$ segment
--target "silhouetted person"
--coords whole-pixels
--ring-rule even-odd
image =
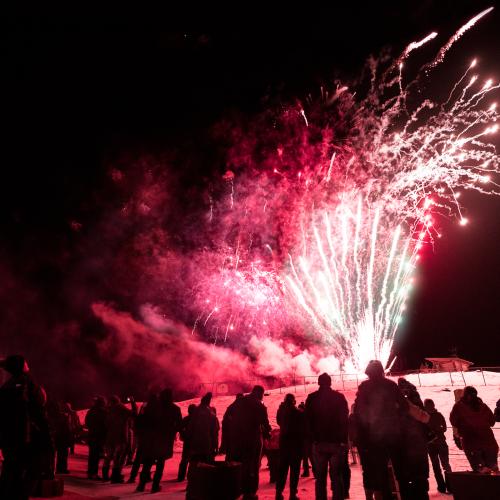
[[[312,451],[312,445],[310,439],[310,437],[306,431],[304,442],[304,447],[303,451],[302,464],[303,472],[301,477],[310,477],[310,461],[312,467],[312,457],[311,459]],[[298,409],[303,412],[305,412],[305,402],[301,402],[298,406]],[[313,473],[314,475],[314,470]]]
[[[87,475],[89,479],[99,479],[98,473],[100,460],[103,455],[107,432],[107,416],[106,401],[102,396],[98,396],[94,399],[94,403],[85,416],[85,425],[88,431],[88,436],[87,441],[89,449],[88,460]]]
[[[269,470],[269,482],[273,484],[277,481],[279,469],[279,444],[280,428],[273,428],[270,433],[270,437],[263,440],[263,451],[262,455],[266,457]]]
[[[500,399],[496,402],[496,406],[494,412],[495,421],[498,422],[500,422]]]
[[[222,422],[222,436],[221,441],[220,452],[225,454],[227,462],[232,460],[232,448],[231,446],[232,442],[231,438],[233,430],[233,414],[236,403],[239,399],[243,397],[243,393],[238,393],[235,400],[228,406],[224,414]]]
[[[49,413],[49,421],[55,446],[56,456],[56,473],[61,474],[68,474],[68,458],[71,445],[73,441],[70,417],[66,409],[66,404],[62,402],[55,402],[50,406],[51,410]]]
[[[69,415],[71,430],[71,438],[70,453],[73,455],[75,451],[74,450],[76,442],[79,440],[81,434],[82,428],[81,422],[77,412],[72,407],[71,403],[67,402],[65,404],[65,410]]]
[[[476,472],[498,471],[498,464],[497,457],[499,448],[491,428],[494,426],[495,420],[493,413],[490,409],[477,395],[477,390],[473,387],[469,386],[464,389],[463,397],[454,406],[450,415],[450,423],[457,428],[460,437],[462,441],[463,449],[472,468]]]
[[[354,438],[357,445],[363,472],[363,484],[367,500],[393,498],[390,491],[388,467],[390,461],[398,463],[399,451],[402,440],[402,416],[408,412],[408,404],[396,383],[386,379],[382,364],[377,360],[373,360],[368,363],[365,372],[369,378],[359,385],[354,405],[351,423],[355,428]]]
[[[399,452],[399,462],[394,463],[402,500],[428,500],[429,482],[429,470],[428,449],[429,427],[430,415],[424,410],[424,406],[415,386],[408,383],[404,392],[408,407],[408,412],[401,415],[402,433],[402,439]]]
[[[178,475],[177,481],[181,482],[185,479],[189,461],[190,446],[189,445],[190,441],[187,432],[188,427],[193,415],[197,408],[196,404],[190,404],[188,408],[188,415],[182,419],[182,421],[179,434],[183,444],[181,459],[179,464]]]
[[[449,461],[449,451],[445,435],[447,427],[444,416],[436,409],[433,400],[425,398],[424,405],[425,410],[429,413],[430,417],[428,425],[430,432],[430,439],[428,443],[428,451],[439,492],[445,493],[447,489],[446,481],[443,475],[442,470],[446,472],[451,472],[451,467]]]
[[[348,405],[344,396],[331,388],[331,378],[328,374],[324,373],[318,377],[319,390],[312,393],[307,397],[305,414],[307,423],[312,440],[312,450],[315,475],[315,499],[320,500],[327,500],[327,477],[329,468],[332,484],[333,500],[344,499],[344,490],[342,476],[342,470],[347,452],[348,428]]]
[[[146,411],[148,407],[152,408],[157,404],[158,396],[156,393],[150,393],[147,402],[143,404],[135,420],[135,426],[134,430],[137,443],[135,456],[133,462],[129,478],[127,482],[129,484],[135,483],[140,467],[143,462],[143,458],[144,436],[147,432],[148,418]],[[147,481],[150,481],[149,476]]]
[[[263,403],[264,389],[258,385],[253,388],[251,393],[237,400],[234,405],[231,438],[231,459],[242,463],[242,487],[244,499],[255,499],[259,483],[259,469],[263,438],[269,438],[271,429],[268,418],[267,409]]]
[[[218,420],[213,410],[210,405],[213,393],[209,392],[202,397],[200,404],[195,410],[191,418],[186,432],[189,445],[189,464],[199,462],[210,463],[214,461],[218,448],[218,437],[219,425]]]
[[[105,456],[103,466],[103,480],[108,480],[110,468],[112,463],[111,483],[124,483],[122,472],[125,459],[129,436],[129,429],[130,421],[137,413],[137,408],[134,400],[132,398],[132,410],[128,408],[123,404],[118,396],[112,396],[109,401],[106,427],[107,431],[105,447]]]
[[[172,391],[169,389],[165,389],[158,395],[158,401],[153,405],[148,405],[145,410],[144,415],[144,428],[142,452],[143,466],[140,476],[140,480],[137,489],[140,492],[144,491],[146,483],[150,477],[152,465],[156,464],[151,491],[153,493],[161,491],[160,482],[164,471],[165,461],[173,456],[173,446],[176,435],[180,428],[182,419],[181,410],[173,401]]]
[[[297,500],[298,484],[299,480],[300,468],[304,448],[305,430],[305,417],[304,412],[300,411],[296,406],[296,401],[293,394],[287,394],[284,401],[280,406],[277,413],[277,422],[280,427],[279,450],[279,470],[276,485],[276,500],[283,500],[283,494],[289,469],[290,471],[290,491],[289,496],[290,500]]]
[[[0,366],[12,376],[0,389],[0,446],[4,459],[0,480],[0,498],[12,500],[27,500],[40,477],[50,469],[49,462],[52,447],[47,418],[45,411],[46,396],[44,390],[33,381],[29,372],[29,368],[23,356],[14,355],[8,357],[1,362]]]
[[[416,386],[411,383],[404,378],[400,377],[397,382],[400,390],[404,396],[410,402],[418,407],[423,408],[423,403],[416,387]]]

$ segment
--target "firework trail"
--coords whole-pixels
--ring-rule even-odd
[[[299,349],[314,348],[327,356],[334,355],[344,370],[361,370],[369,359],[389,360],[396,332],[406,307],[420,250],[439,236],[439,216],[458,215],[460,224],[466,224],[458,200],[460,189],[471,189],[497,195],[495,177],[499,170],[499,157],[490,141],[498,126],[496,105],[489,100],[492,91],[500,87],[491,80],[481,81],[477,75],[468,76],[476,61],[450,87],[447,101],[437,102],[416,92],[423,74],[443,62],[445,55],[462,35],[493,8],[487,9],[472,18],[449,39],[413,82],[403,85],[403,65],[411,53],[436,38],[436,32],[408,45],[397,59],[388,64],[371,59],[368,65],[369,78],[364,93],[339,84],[332,94],[322,90],[319,102],[310,96],[304,103],[284,110],[279,117],[265,118],[231,152],[229,162],[238,173],[234,180],[230,173],[229,209],[226,197],[215,210],[211,205],[211,221],[218,224],[217,258],[213,258],[208,271],[199,279],[196,293],[199,318],[197,322],[214,340],[243,345],[250,336],[290,339]]]

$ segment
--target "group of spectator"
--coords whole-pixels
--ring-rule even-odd
[[[262,455],[267,455],[271,482],[275,483],[276,500],[283,500],[286,483],[289,476],[289,500],[297,500],[301,463],[304,467],[304,476],[309,476],[309,461],[315,478],[315,499],[326,500],[329,487],[335,500],[349,498],[350,474],[348,455],[349,448],[356,448],[362,467],[366,500],[392,499],[396,491],[403,500],[428,499],[430,457],[439,492],[450,491],[445,474],[451,471],[446,435],[447,423],[430,398],[422,401],[416,387],[402,377],[396,383],[386,378],[382,364],[372,360],[366,368],[367,380],[361,383],[350,412],[345,395],[331,388],[331,377],[325,373],[318,377],[319,389],[308,395],[305,403],[298,405],[293,394],[286,395],[277,412],[276,419],[279,429],[271,429],[266,407],[263,403],[264,387],[256,385],[248,395],[238,394],[226,410],[220,427],[215,408],[211,405],[212,393],[205,394],[198,405],[191,404],[184,419],[169,388],[152,393],[139,411],[133,397],[123,401],[115,395],[107,400],[99,395],[85,416],[86,440],[88,444],[88,479],[125,483],[123,469],[127,460],[132,466],[128,483],[138,482],[136,490],[142,493],[150,481],[152,494],[159,491],[166,460],[173,456],[174,443],[178,434],[183,443],[182,455],[177,474],[178,481],[190,480],[200,463],[214,463],[217,455],[224,454],[226,461],[241,464],[243,499],[257,499]],[[0,498],[26,500],[32,492],[37,480],[68,472],[68,456],[83,428],[70,405],[48,401],[42,388],[32,380],[26,361],[20,356],[9,356],[1,365],[12,377],[0,388],[0,446],[4,460],[0,480]],[[456,444],[464,451],[473,471],[480,473],[498,473],[498,446],[491,428],[500,418],[500,400],[494,413],[480,399],[475,388],[467,386],[449,414]]]

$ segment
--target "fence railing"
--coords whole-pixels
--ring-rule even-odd
[[[463,387],[469,385],[500,385],[500,366],[493,367],[477,367],[467,371],[439,371],[430,369],[414,370],[390,373],[388,377],[394,379],[404,377],[418,387],[426,387],[448,385],[455,387]],[[264,386],[267,391],[281,391],[286,389],[286,392],[307,393],[317,389],[317,375],[297,376],[292,375],[287,377],[267,377],[243,380],[202,382],[193,390],[199,394],[210,391],[215,395],[233,395],[239,392],[249,392],[253,386],[258,384]],[[356,373],[352,374],[342,372],[330,374],[333,387],[339,390],[355,390],[366,377],[365,375]]]

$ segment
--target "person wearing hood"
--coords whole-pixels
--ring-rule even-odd
[[[152,405],[147,405],[143,415],[142,454],[143,465],[140,476],[140,480],[138,485],[136,491],[140,492],[144,492],[146,483],[149,480],[153,463],[156,467],[152,483],[151,493],[155,493],[161,491],[160,483],[163,475],[165,461],[173,456],[173,447],[176,436],[180,429],[182,418],[181,410],[173,401],[172,391],[169,389],[164,389],[159,394],[157,402]]]
[[[50,474],[50,458],[53,454],[53,448],[45,406],[47,400],[45,391],[33,381],[28,365],[23,356],[17,355],[11,355],[0,363],[0,367],[10,374],[9,378],[0,389],[0,447],[4,459],[0,479],[0,498],[12,500],[27,500],[44,472]]]
[[[192,463],[200,462],[209,463],[213,462],[218,449],[218,444],[219,422],[210,405],[213,393],[209,392],[202,397],[200,404],[193,413],[187,429],[186,434],[189,445],[189,462]]]
[[[355,437],[363,473],[363,484],[367,500],[393,498],[390,489],[388,468],[390,460],[395,466],[399,461],[399,451],[402,440],[402,418],[408,411],[408,404],[397,384],[385,377],[384,369],[380,361],[374,359],[368,363],[365,372],[369,379],[359,385],[353,410],[351,424],[355,429]]]
[[[242,480],[243,500],[256,499],[259,483],[259,471],[263,442],[263,438],[269,438],[271,431],[271,427],[269,423],[267,409],[263,403],[264,389],[261,385],[255,385],[250,394],[240,397],[235,403],[232,419],[231,446],[231,459],[238,462],[242,463]]]
[[[327,500],[327,481],[328,469],[330,469],[330,476],[332,483],[333,500],[339,500],[345,498],[345,493],[342,474],[347,452],[348,434],[348,406],[346,398],[340,393],[331,388],[331,378],[327,373],[323,373],[318,378],[319,389],[307,396],[305,414],[307,427],[312,439],[312,452],[315,475],[315,499],[320,500]]]
[[[451,472],[451,467],[449,461],[449,452],[445,434],[447,427],[446,422],[444,417],[435,407],[434,401],[430,399],[425,399],[424,404],[424,408],[429,413],[430,417],[428,424],[430,432],[430,439],[428,442],[428,452],[437,484],[439,493],[446,493],[447,487],[445,479],[443,476],[442,469],[446,472]]]
[[[293,394],[287,394],[284,400],[281,404],[277,412],[277,422],[280,428],[279,447],[279,464],[278,475],[276,483],[276,500],[283,500],[283,493],[285,486],[289,469],[290,471],[290,483],[289,500],[297,500],[298,486],[301,462],[303,453],[305,437],[305,422],[304,413],[296,407],[296,401]]]
[[[490,409],[478,396],[477,390],[471,386],[467,386],[464,390],[463,397],[453,407],[450,417],[451,424],[456,427],[462,442],[463,449],[474,472],[483,472],[498,471],[498,452],[499,448],[491,428],[495,425],[495,419],[493,413]]]
[[[99,478],[98,474],[99,468],[99,463],[104,451],[107,431],[107,415],[106,402],[105,398],[101,396],[94,397],[94,404],[88,411],[85,417],[85,426],[88,431],[88,436],[87,440],[89,451],[88,458],[87,477],[94,480]]]

